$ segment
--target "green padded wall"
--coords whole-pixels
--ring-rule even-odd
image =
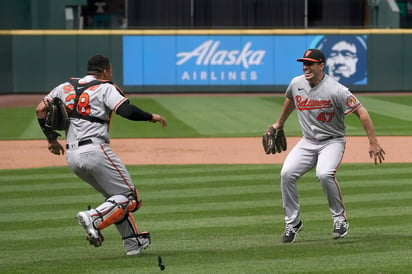
[[[0,93],[30,93],[47,92],[56,85],[71,77],[84,75],[86,71],[86,61],[92,55],[98,53],[110,56],[114,70],[114,78],[121,88],[128,92],[171,92],[175,91],[190,92],[284,92],[286,86],[257,86],[253,87],[227,86],[193,86],[177,87],[173,86],[161,87],[150,86],[130,87],[122,87],[123,72],[122,39],[123,35],[148,33],[151,31],[110,31],[106,30],[94,31],[41,31],[0,31],[0,56],[2,63],[0,78],[2,82]],[[408,67],[412,62],[412,30],[346,30],[345,34],[350,33],[354,34],[359,33],[368,35],[368,84],[348,87],[355,92],[406,91],[412,91],[412,70]],[[294,30],[291,34],[307,34],[311,35],[319,33],[326,34],[338,34],[345,31],[339,30]],[[268,35],[278,32],[274,30],[267,30]],[[161,34],[160,30],[155,34]],[[209,32],[219,32],[210,30]]]

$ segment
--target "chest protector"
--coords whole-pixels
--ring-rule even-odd
[[[110,81],[106,81],[94,80],[90,82],[80,84],[78,78],[71,78],[69,81],[74,88],[76,95],[74,102],[74,107],[69,113],[69,117],[74,118],[76,118],[90,121],[91,122],[104,123],[108,122],[97,117],[86,115],[84,115],[78,112],[78,103],[80,95],[91,86],[99,85],[105,83],[113,83]]]

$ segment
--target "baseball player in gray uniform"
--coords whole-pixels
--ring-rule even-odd
[[[65,150],[56,138],[60,135],[45,126],[47,104],[57,97],[65,103],[69,111],[70,123],[66,131],[67,162],[75,174],[89,184],[104,196],[105,200],[100,206],[77,213],[78,223],[85,229],[87,240],[96,247],[101,246],[103,241],[102,230],[114,223],[122,238],[127,255],[136,255],[150,244],[150,233],[146,232],[140,233],[133,217],[132,213],[141,207],[142,201],[125,166],[109,147],[109,128],[112,112],[116,113],[125,118],[136,121],[149,121],[154,123],[159,122],[163,128],[167,126],[165,119],[161,115],[148,113],[131,104],[120,89],[112,81],[112,68],[108,58],[101,55],[95,55],[88,60],[87,69],[87,75],[81,79],[73,78],[61,84],[52,90],[37,107],[36,111],[40,126],[48,140],[48,148],[52,153],[57,155],[64,154]]]
[[[339,185],[336,179],[336,172],[341,162],[345,148],[345,129],[344,120],[345,116],[354,113],[359,119],[369,139],[369,156],[374,159],[375,164],[384,160],[384,151],[377,140],[373,124],[367,111],[353,94],[345,87],[324,73],[325,63],[325,56],[319,49],[308,49],[298,61],[303,63],[303,75],[293,78],[286,91],[286,97],[278,120],[271,126],[277,129],[283,129],[285,123],[291,113],[296,109],[303,137],[290,152],[284,162],[281,172],[281,189],[286,226],[282,242],[291,243],[295,241],[297,234],[303,227],[300,212],[297,184],[298,179],[310,170],[316,166],[316,176],[322,186],[324,193],[327,198],[333,221],[333,239],[343,238],[348,232],[349,226]]]

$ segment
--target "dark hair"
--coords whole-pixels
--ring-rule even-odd
[[[102,55],[98,54],[99,55],[95,55],[89,58],[87,66],[87,70],[88,74],[92,74],[98,72],[98,73],[102,73],[105,69],[109,69],[111,65],[110,64],[110,60],[106,57]]]

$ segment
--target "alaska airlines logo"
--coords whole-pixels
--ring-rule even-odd
[[[333,107],[332,106],[331,100],[322,100],[308,99],[310,98],[303,99],[302,96],[298,95],[295,98],[297,107],[299,111],[306,110],[310,110],[327,108]]]
[[[261,65],[266,52],[265,50],[252,50],[252,42],[247,42],[241,50],[235,50],[219,49],[220,41],[208,40],[190,52],[179,52],[176,56],[181,59],[177,61],[176,65],[180,66],[187,62],[193,58],[196,58],[196,65],[205,65],[203,66],[212,65],[221,65],[225,66],[238,65],[242,65],[246,69],[252,66],[256,66]]]

